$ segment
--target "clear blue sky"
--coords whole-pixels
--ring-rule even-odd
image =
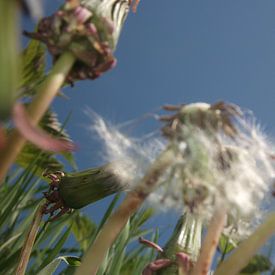
[[[57,99],[54,105],[61,119],[65,119],[67,113],[72,110],[73,114],[68,129],[70,134],[80,147],[76,155],[77,162],[80,169],[89,168],[99,163],[98,159],[99,149],[91,135],[86,128],[90,121],[83,111],[88,106],[111,121],[120,123],[127,120],[140,117],[145,113],[152,112],[167,102],[171,104],[197,102],[207,102],[211,103],[221,100],[233,102],[245,108],[251,109],[269,134],[275,134],[275,0],[207,0],[141,0],[137,14],[130,13],[121,36],[116,53],[118,63],[116,68],[95,81],[84,81],[77,83],[74,88],[66,88],[64,92],[69,96],[70,100]],[[51,11],[63,1],[44,1],[47,12]],[[94,207],[88,207],[87,211],[95,218]],[[107,203],[98,203],[95,209],[100,210]],[[24,20],[25,27],[30,29],[30,23]]]
[[[71,134],[80,147],[77,157],[78,163],[80,168],[90,167],[96,159],[91,137],[85,129],[85,125],[89,124],[89,120],[82,111],[87,106],[114,122],[120,122],[142,116],[142,114],[153,111],[165,103],[185,103],[203,101],[211,103],[220,100],[230,101],[252,110],[269,132],[275,133],[275,50],[275,2],[268,0],[262,1],[256,0],[235,0],[229,1],[219,0],[203,1],[171,0],[167,1],[155,0],[142,0],[139,6],[137,14],[130,14],[120,39],[116,55],[118,62],[117,67],[96,81],[85,81],[77,83],[75,87],[66,89],[65,93],[71,98],[67,101],[58,98],[55,105],[61,116],[65,117],[68,111],[73,110],[73,115],[69,128]]]

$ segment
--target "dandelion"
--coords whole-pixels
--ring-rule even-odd
[[[212,216],[214,209],[221,205],[225,207],[230,215],[236,217],[247,217],[258,213],[260,204],[265,196],[270,190],[275,167],[270,155],[272,147],[256,125],[253,119],[248,120],[238,107],[219,103],[214,105],[200,104],[193,104],[180,107],[177,113],[170,118],[162,130],[171,142],[175,155],[175,160],[164,182],[166,184],[171,184],[171,178],[174,189],[162,188],[163,198],[172,201],[177,205],[181,202],[191,210],[207,216]],[[163,193],[168,189],[168,194]]]
[[[118,169],[118,174],[123,175],[123,171],[130,171],[126,178],[134,183],[130,188],[125,200],[105,225],[92,247],[84,259],[84,263],[88,263],[88,258],[96,258],[96,262],[89,268],[95,272],[106,251],[129,218],[147,198],[157,200],[162,206],[168,204],[179,209],[187,207],[191,213],[199,216],[206,221],[210,220],[207,235],[204,241],[200,255],[191,274],[207,274],[221,233],[223,232],[227,215],[231,218],[233,224],[237,224],[241,219],[255,216],[265,195],[271,190],[271,180],[274,175],[274,165],[271,156],[272,147],[266,140],[254,123],[249,123],[244,114],[237,106],[220,102],[212,105],[204,103],[199,103],[172,107],[168,105],[167,109],[176,111],[173,115],[160,118],[166,123],[162,129],[166,142],[161,139],[162,151],[152,163],[152,158],[146,158],[149,147],[143,147],[114,128],[109,126],[100,118],[96,116],[96,122],[93,128],[103,140],[106,150],[106,156],[124,158],[123,168]],[[143,171],[144,160],[146,160],[146,166],[151,163],[144,176],[139,179],[138,175]],[[83,265],[79,272],[84,272],[86,264]],[[112,234],[108,231],[112,228]]]
[[[169,178],[177,182],[173,191],[175,197],[193,212],[197,212],[205,218],[211,218],[208,229],[202,248],[201,253],[191,274],[207,274],[220,236],[224,228],[227,214],[233,219],[233,223],[238,223],[243,217],[247,218],[255,215],[265,195],[270,189],[271,180],[274,174],[274,167],[270,155],[270,147],[256,127],[247,123],[240,109],[236,106],[222,103],[212,105],[202,104],[194,104],[178,107],[176,114],[165,119],[167,123],[163,130],[170,141],[177,157],[171,167]]]
[[[129,189],[133,189],[144,174],[146,170],[166,147],[170,146],[174,155],[174,159],[168,170],[162,176],[157,190],[149,196],[148,201],[159,208],[181,209],[185,207],[208,220],[212,215],[217,206],[221,204],[226,208],[230,217],[235,217],[238,222],[241,217],[245,219],[257,216],[262,201],[271,189],[275,170],[274,164],[271,157],[272,145],[262,133],[251,115],[245,116],[237,106],[220,103],[211,106],[205,103],[197,103],[176,107],[177,113],[171,116],[160,118],[166,123],[162,129],[163,135],[166,139],[157,134],[151,135],[151,139],[129,137],[121,131],[121,127],[111,124],[94,112],[87,112],[94,122],[89,129],[97,135],[103,146],[101,154],[104,162],[112,163],[113,172],[121,181],[129,183]]]

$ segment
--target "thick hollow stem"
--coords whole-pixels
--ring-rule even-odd
[[[28,109],[29,117],[33,125],[37,125],[49,107],[54,98],[57,94],[73,64],[75,60],[75,58],[71,52],[65,52],[58,60],[55,64],[51,72],[46,79],[41,85],[35,97],[30,105]],[[14,130],[10,135],[7,143],[4,149],[0,153],[0,181],[1,183],[6,174],[8,170],[13,163],[23,147],[26,141],[18,131]]]
[[[226,210],[223,208],[221,208],[216,210],[209,225],[207,234],[203,242],[201,252],[197,261],[191,273],[191,275],[207,275],[209,270],[211,266],[212,260],[214,256],[218,243],[220,237],[224,227],[226,220]]]
[[[100,266],[108,250],[126,224],[128,220],[136,211],[141,205],[149,194],[154,190],[160,178],[164,172],[170,165],[173,162],[174,154],[168,149],[163,152],[149,170],[145,176],[138,185],[136,189],[128,194],[120,206],[110,217],[105,224],[92,245],[84,256],[82,264],[77,270],[76,275],[88,275],[95,274]]]
[[[222,263],[216,270],[215,275],[231,275],[238,274],[249,262],[252,257],[265,242],[271,237],[275,234],[275,213],[272,213],[263,224],[259,226],[257,230],[247,239],[240,244],[232,254],[224,261]]]
[[[43,214],[44,204],[44,200],[39,206],[36,212],[35,212],[33,220],[26,238],[25,242],[21,251],[21,253],[18,265],[16,271],[16,275],[24,275],[29,261],[33,246],[37,235],[42,218]]]
[[[0,48],[0,121],[9,118],[11,111],[12,106],[15,99],[15,94],[18,83],[18,71],[19,67],[18,60],[18,46],[20,43],[18,37],[18,24],[18,5],[17,1],[0,1],[0,39],[1,43]]]

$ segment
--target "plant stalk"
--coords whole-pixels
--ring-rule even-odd
[[[275,213],[271,213],[264,223],[260,225],[254,233],[239,245],[227,259],[223,261],[214,274],[217,275],[231,275],[238,274],[249,262],[252,257],[265,242],[271,237],[275,234]]]
[[[171,149],[166,149],[159,157],[151,167],[144,177],[133,191],[130,192],[118,208],[109,218],[97,236],[94,242],[87,252],[84,256],[82,264],[76,271],[76,275],[88,275],[95,274],[103,261],[109,249],[130,218],[142,204],[149,194],[155,189],[160,178],[166,169],[170,166],[174,159],[174,155]]]
[[[204,239],[200,255],[191,273],[191,275],[207,275],[211,266],[212,260],[216,251],[217,245],[225,224],[226,220],[226,210],[222,207],[220,207],[220,208],[216,210],[211,220],[209,225],[207,234]]]
[[[42,218],[43,214],[44,206],[45,202],[43,201],[38,207],[34,215],[34,217],[28,232],[26,239],[22,248],[18,265],[16,271],[15,275],[24,275],[26,271],[27,267],[30,257],[35,240],[37,235]]]
[[[28,112],[30,120],[33,125],[37,125],[49,107],[64,82],[66,77],[72,66],[74,64],[75,58],[73,54],[69,52],[65,52],[57,61],[54,66],[52,70],[48,76],[39,88],[36,95],[31,103],[28,107]],[[23,136],[15,129],[10,135],[7,143],[4,149],[0,153],[0,157],[1,161],[0,166],[0,185],[3,181],[3,180],[9,169],[22,149],[26,142]]]
[[[12,0],[8,1],[0,1],[0,39],[1,43],[0,48],[0,122],[5,120],[9,118],[11,114],[12,106],[14,102],[16,95],[16,91],[18,83],[19,65],[18,53],[19,37],[19,33],[18,29],[19,24],[18,15],[18,1]]]

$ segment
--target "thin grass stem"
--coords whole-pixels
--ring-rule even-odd
[[[38,207],[34,215],[34,217],[29,229],[28,233],[21,251],[19,262],[16,271],[15,275],[24,275],[26,271],[27,267],[30,257],[35,240],[39,229],[43,214],[44,204],[44,200],[42,201]]]
[[[254,233],[239,245],[229,257],[221,263],[214,274],[217,275],[231,275],[238,274],[249,262],[252,257],[265,242],[275,234],[275,213],[271,213],[264,223],[260,225]]]

